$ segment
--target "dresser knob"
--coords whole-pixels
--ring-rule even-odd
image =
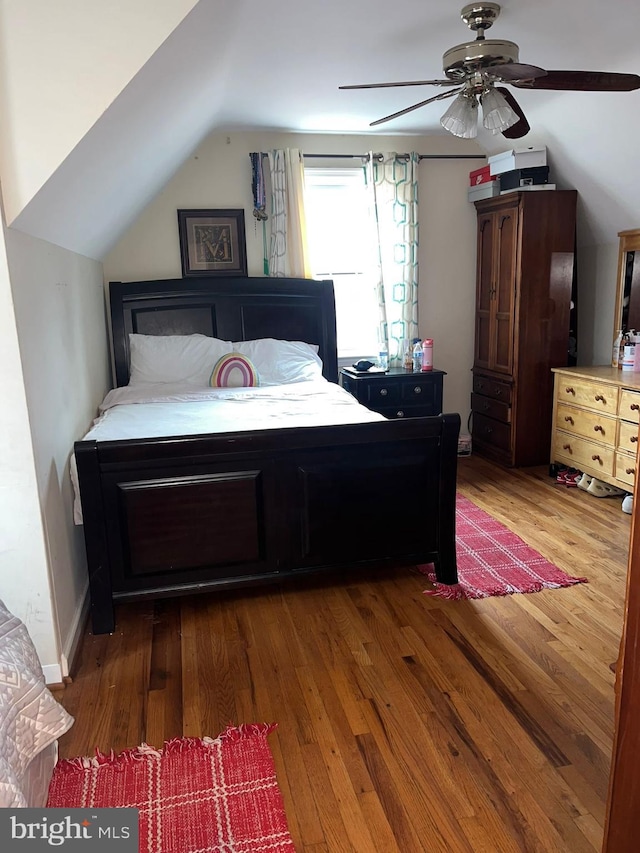
[[[379,393],[380,393],[381,396],[386,396],[388,392],[386,388],[382,388]]]
[[[630,405],[630,410],[632,411],[636,411],[640,410],[640,405],[636,403]]]
[[[491,408],[490,403],[486,402],[483,405],[484,410],[487,411]]]
[[[600,425],[598,424],[593,427],[594,431],[604,433],[604,428]]]
[[[630,438],[630,442],[633,443],[637,443],[638,441],[638,436],[633,436]]]
[[[491,434],[493,431],[492,427],[486,427],[485,429],[485,433],[487,434]]]
[[[595,454],[591,457],[593,462],[594,461],[602,462],[601,457],[597,454]]]
[[[502,390],[500,389],[496,389],[495,393],[497,397],[502,395]]]
[[[574,419],[570,416],[565,416],[564,420],[569,423],[573,425],[574,423]]]
[[[625,469],[627,474],[630,475],[635,475],[635,469],[633,468],[628,468],[626,469]]]
[[[575,395],[575,389],[572,387],[566,387],[565,389],[565,393]]]
[[[420,386],[415,386],[414,389],[414,393],[416,394],[420,394],[422,391],[422,387]]]
[[[564,445],[563,446],[563,450],[570,452],[572,452],[572,449],[570,444],[566,444]]]

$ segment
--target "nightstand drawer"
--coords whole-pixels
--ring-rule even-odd
[[[430,406],[417,406],[413,405],[404,407],[401,401],[396,407],[378,407],[377,411],[381,414],[390,419],[395,419],[432,416],[434,413]]]
[[[388,383],[381,381],[377,381],[366,385],[364,393],[363,401],[366,405],[370,404],[374,404],[376,408],[382,405],[388,405],[400,400],[400,389],[397,383]]]

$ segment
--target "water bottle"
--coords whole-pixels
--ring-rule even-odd
[[[388,349],[386,341],[382,341],[380,345],[379,351],[379,355],[378,359],[380,368],[385,371],[389,369],[389,358]]]
[[[413,371],[416,372],[421,371],[422,367],[423,351],[422,347],[422,343],[420,339],[415,339],[413,350]]]
[[[429,371],[433,370],[433,339],[426,338],[422,343],[422,354],[423,352],[421,371]]]

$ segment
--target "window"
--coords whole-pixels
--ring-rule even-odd
[[[313,277],[317,279],[333,279],[335,292],[338,356],[347,363],[359,358],[377,356],[378,307],[373,271],[374,245],[363,170],[359,168],[333,169],[305,168],[305,210],[307,233]]]

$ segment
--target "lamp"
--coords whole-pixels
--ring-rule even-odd
[[[477,116],[478,104],[474,92],[461,91],[457,96],[447,110],[440,119],[441,126],[454,135],[463,138],[475,138],[477,135]]]
[[[516,112],[512,109],[503,95],[492,86],[490,86],[481,94],[480,98],[483,114],[483,125],[494,134],[500,133],[516,124],[520,118]]]

